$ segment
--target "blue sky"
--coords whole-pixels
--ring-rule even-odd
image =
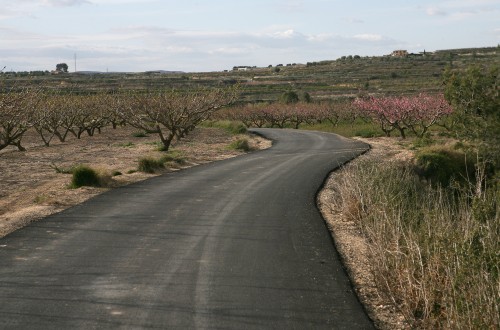
[[[261,66],[335,59],[345,55],[358,55],[365,56],[389,54],[396,49],[406,49],[411,52],[430,51],[441,49],[495,46],[500,43],[500,0],[306,0],[69,0],[0,0],[0,69],[5,66],[7,71],[53,70],[57,63],[65,62],[74,71],[74,54],[77,55],[77,70],[137,72],[151,70],[218,71],[241,65]]]

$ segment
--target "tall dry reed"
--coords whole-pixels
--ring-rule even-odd
[[[480,205],[489,205],[489,213],[477,211],[476,202],[464,188],[447,188],[433,187],[420,179],[409,164],[379,164],[363,162],[345,168],[336,185],[339,198],[334,206],[361,228],[369,243],[373,270],[379,291],[393,302],[401,311],[412,328],[433,329],[498,329],[500,324],[499,300],[500,232],[498,189],[481,197]]]

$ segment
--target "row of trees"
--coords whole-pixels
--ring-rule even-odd
[[[422,137],[433,124],[440,123],[445,118],[452,113],[452,108],[445,99],[443,95],[433,95],[422,94],[415,96],[389,97],[369,97],[352,100],[344,100],[321,102],[310,102],[259,104],[251,104],[236,108],[232,108],[218,115],[226,119],[242,121],[247,127],[255,126],[260,127],[289,127],[298,128],[300,124],[305,123],[311,124],[316,123],[328,122],[335,126],[340,122],[346,122],[353,123],[359,118],[365,121],[372,121],[378,123],[383,132],[388,136],[395,130],[399,131],[402,137],[406,138],[406,131],[410,130],[417,136]]]
[[[406,131],[411,130],[416,136],[421,137],[427,132],[430,127],[453,112],[452,108],[442,95],[431,95],[421,94],[416,96],[384,97],[378,97],[358,98],[352,103],[358,112],[378,123],[383,132],[388,136],[394,130],[398,130],[402,138],[406,138]]]
[[[156,91],[145,93],[103,93],[84,95],[72,93],[56,94],[35,88],[23,88],[0,93],[0,150],[10,146],[15,146],[22,151],[26,149],[21,144],[24,134],[30,129],[36,130],[47,147],[55,137],[62,142],[66,141],[69,134],[79,138],[85,133],[91,136],[96,132],[100,132],[103,127],[108,126],[115,128],[119,125],[127,124],[149,133],[158,134],[165,150],[169,148],[171,143],[174,138],[180,139],[196,127],[201,121],[205,120],[222,107],[230,104],[236,99],[238,91],[237,86],[225,89],[211,89],[180,91]]]
[[[249,104],[236,108],[231,108],[217,114],[217,119],[224,119],[241,121],[246,127],[276,127],[280,128],[291,127],[297,129],[302,123],[311,124],[327,122],[335,126],[341,121],[354,122],[360,115],[353,106],[351,101],[340,100],[316,103],[301,102],[285,104],[286,103],[269,103]]]

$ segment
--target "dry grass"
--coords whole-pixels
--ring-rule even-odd
[[[500,326],[499,299],[499,279],[500,223],[498,205],[485,217],[483,212],[478,213],[468,191],[436,188],[424,182],[414,173],[412,165],[407,162],[384,162],[383,157],[376,160],[367,155],[367,159],[351,164],[335,175],[335,183],[329,187],[336,198],[332,198],[330,207],[347,222],[351,222],[361,233],[365,240],[372,276],[380,301],[389,302],[404,316],[404,323],[397,325],[379,319],[377,323],[380,328],[406,327],[424,329],[496,329]],[[496,194],[481,197],[487,199],[478,202],[483,205],[495,205]]]

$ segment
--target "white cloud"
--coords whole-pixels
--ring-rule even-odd
[[[91,2],[87,0],[41,0],[42,5],[57,7],[63,7],[78,6],[86,4],[90,4]]]
[[[434,7],[428,7],[426,11],[428,16],[446,16],[447,14],[444,10]]]
[[[383,40],[383,36],[382,36],[378,34],[358,34],[353,36],[355,37],[353,38],[360,40],[374,42]]]
[[[290,30],[283,31],[279,31],[275,32],[271,35],[273,38],[282,39],[289,39],[293,38],[297,35],[293,29],[288,29]]]

